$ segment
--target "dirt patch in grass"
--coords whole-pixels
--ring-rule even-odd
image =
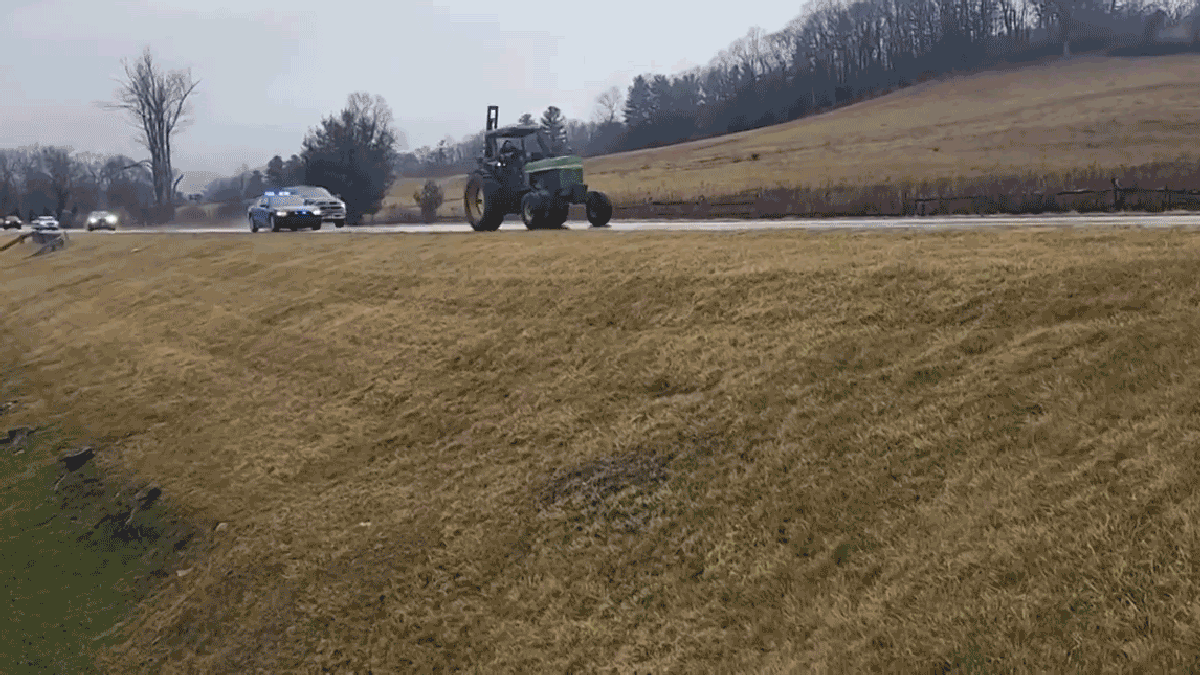
[[[75,438],[120,439],[112,456],[140,485],[152,482],[203,521],[229,523],[203,562],[145,597],[103,666],[121,672],[373,671],[630,672],[948,671],[976,667],[1008,672],[1135,670],[1186,671],[1200,658],[1195,611],[1200,505],[1194,490],[1200,343],[1199,235],[1193,231],[1112,229],[1075,231],[650,233],[502,232],[486,237],[452,235],[273,238],[178,235],[84,238],[52,257],[3,259],[0,323],[21,363],[22,427],[50,416]]]
[[[540,491],[539,497],[542,504],[549,505],[569,500],[594,505],[628,488],[651,487],[666,480],[668,476],[662,459],[639,453],[632,453],[620,457],[599,459],[556,471]]]

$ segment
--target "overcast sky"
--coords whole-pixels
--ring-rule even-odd
[[[520,0],[341,0],[336,2],[309,0],[0,0],[0,148],[36,143],[143,158],[149,155],[132,139],[135,131],[120,113],[102,110],[96,103],[113,99],[123,59],[135,59],[147,44],[165,69],[189,68],[200,83],[193,95],[193,122],[174,140],[175,165],[183,171],[233,173],[242,163],[259,168],[273,156],[297,153],[306,131],[343,107],[350,92],[363,91],[386,98],[410,149],[435,144],[448,133],[456,140],[483,127],[487,104],[499,104],[501,124],[514,122],[524,111],[537,115],[549,105],[558,105],[569,118],[589,119],[597,95],[612,84],[624,89],[638,73],[673,73],[705,63],[756,24],[768,32],[778,31],[801,12],[800,0],[713,4],[650,0]],[[197,188],[186,177],[181,189]]]

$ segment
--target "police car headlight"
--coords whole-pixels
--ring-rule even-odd
[[[315,207],[312,211],[314,215],[321,215],[322,213],[321,209]]]
[[[287,212],[285,211],[280,210],[275,212],[276,217],[283,217],[287,216]]]

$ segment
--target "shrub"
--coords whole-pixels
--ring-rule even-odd
[[[414,200],[420,209],[422,218],[426,224],[431,223],[435,221],[437,209],[443,204],[444,198],[443,192],[433,179],[428,179],[423,188],[423,189],[414,193]]]
[[[198,222],[207,220],[207,212],[199,206],[191,205],[180,209],[176,215],[181,220],[189,222]]]
[[[220,219],[244,218],[247,212],[246,208],[239,202],[234,201],[221,204],[216,210],[216,217]]]
[[[161,205],[151,205],[146,210],[146,220],[148,224],[155,225],[164,224],[173,221],[175,213],[175,207],[171,204],[163,204]]]

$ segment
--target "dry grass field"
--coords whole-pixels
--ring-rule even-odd
[[[66,251],[32,260],[11,249],[0,260],[0,331],[7,349],[2,395],[22,402],[5,424],[49,424],[163,488],[163,501],[202,524],[229,523],[186,576],[170,575],[125,628],[127,639],[103,664],[108,673],[410,673],[1182,672],[1200,667],[1200,514],[1195,453],[1200,440],[1200,233],[1119,230],[919,233],[499,233],[490,237],[347,234],[343,236],[134,235],[78,237]]]
[[[1109,170],[1175,158],[1193,147],[1200,120],[1200,56],[1194,54],[1158,57],[1080,57],[1007,71],[993,71],[925,83],[815,117],[703,141],[586,159],[584,173],[590,186],[606,192],[619,202],[725,196],[760,188],[917,183],[921,181],[1030,173],[1056,173],[1093,166]],[[460,218],[463,177],[437,180],[446,187],[447,201],[439,214]],[[412,207],[412,193],[424,180],[408,179],[393,190],[387,203]]]

